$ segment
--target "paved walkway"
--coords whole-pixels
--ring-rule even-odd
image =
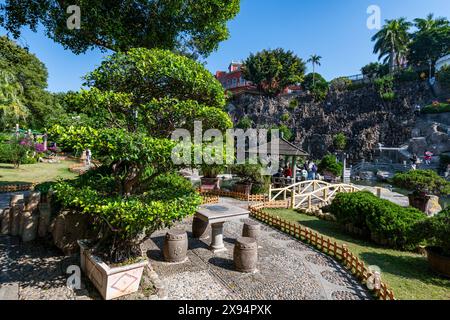
[[[168,264],[163,262],[162,251],[165,231],[161,231],[154,234],[151,240],[146,243],[146,249],[152,265],[165,285],[169,299],[214,299],[298,300],[356,300],[371,299],[370,295],[362,285],[350,274],[331,258],[300,242],[267,226],[262,226],[262,233],[259,242],[260,248],[258,252],[258,274],[244,274],[234,271],[232,256],[235,239],[242,234],[243,221],[225,223],[225,244],[228,251],[214,255],[208,248],[208,241],[200,241],[189,238],[188,262],[181,264]],[[247,202],[221,198],[221,202],[247,207]],[[177,227],[184,227],[190,235],[191,229],[191,224],[187,221]]]
[[[188,258],[187,263],[174,265],[163,262],[161,251],[164,239],[164,231],[157,232],[142,246],[151,261],[152,266],[165,286],[168,299],[223,299],[314,300],[371,299],[370,295],[361,284],[335,261],[323,254],[286,235],[266,226],[262,226],[258,264],[259,273],[253,274],[244,274],[234,271],[232,256],[235,239],[239,237],[242,231],[242,222],[225,224],[225,245],[229,251],[213,255],[208,249],[208,243],[190,238]],[[0,236],[0,299],[47,300],[100,299],[99,295],[86,278],[82,279],[83,291],[74,292],[66,287],[67,276],[66,271],[69,265],[79,265],[79,256],[64,257],[48,243],[41,241],[24,244],[17,237]],[[143,280],[145,286],[139,293],[123,298],[128,300],[137,299],[156,299],[155,295],[150,293],[152,285],[147,275]],[[221,201],[246,208],[248,203],[231,199],[221,199]],[[191,233],[191,224],[188,220],[178,225]]]

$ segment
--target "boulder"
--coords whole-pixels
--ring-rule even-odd
[[[439,203],[439,197],[431,195],[425,195],[411,194],[407,197],[409,197],[409,201],[411,206],[420,210],[421,211],[425,213],[430,217],[431,217],[442,211],[442,207]]]

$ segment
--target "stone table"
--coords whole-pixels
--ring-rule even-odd
[[[196,216],[200,219],[211,224],[211,239],[210,249],[215,253],[227,250],[223,242],[223,227],[225,222],[236,220],[245,219],[249,217],[249,211],[245,209],[228,204],[211,204],[202,206],[197,210]]]

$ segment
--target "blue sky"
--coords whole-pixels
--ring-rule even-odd
[[[264,49],[281,47],[293,51],[305,60],[313,53],[323,56],[322,65],[318,70],[328,80],[341,76],[358,74],[361,67],[377,58],[372,52],[373,45],[369,38],[377,31],[366,28],[367,15],[366,10],[371,5],[378,5],[381,9],[382,20],[403,17],[410,19],[424,16],[431,12],[438,16],[450,16],[450,0],[273,0],[241,0],[241,11],[235,19],[229,22],[230,39],[221,43],[219,49],[206,60],[206,66],[213,73],[217,70],[225,70],[231,60],[243,60],[251,53]],[[47,38],[41,29],[38,34],[25,30],[18,42],[22,45],[27,45],[47,66],[49,73],[49,90],[55,92],[80,89],[82,82],[81,77],[96,67],[107,53],[102,53],[98,50],[90,51],[82,55],[75,55]],[[0,34],[5,34],[4,30],[0,30]]]

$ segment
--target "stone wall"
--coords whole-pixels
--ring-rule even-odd
[[[379,143],[387,147],[397,147],[409,141],[415,123],[414,108],[416,104],[424,105],[432,99],[431,93],[426,83],[414,82],[410,83],[403,83],[395,88],[396,96],[395,101],[387,102],[382,100],[372,84],[358,90],[341,92],[335,91],[330,92],[324,102],[314,102],[308,94],[297,96],[284,96],[273,98],[257,95],[246,94],[235,96],[228,106],[228,110],[236,124],[244,116],[249,116],[258,127],[264,127],[268,125],[279,125],[284,124],[291,128],[295,135],[295,142],[311,154],[315,158],[320,158],[328,152],[333,152],[333,136],[343,131],[349,139],[349,151],[351,159],[356,162],[361,159],[372,160]],[[293,109],[291,102],[294,99],[298,101],[298,106]],[[289,114],[290,118],[286,120],[283,114]]]

